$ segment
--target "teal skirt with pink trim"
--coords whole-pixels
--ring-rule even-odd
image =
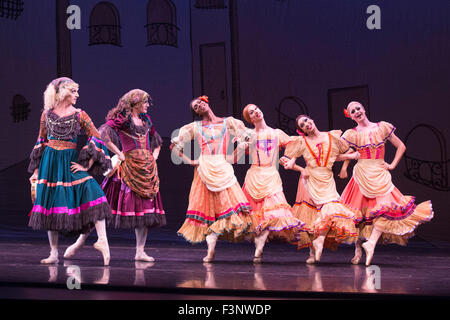
[[[77,162],[78,151],[74,149],[57,150],[50,147],[46,147],[40,160],[38,178],[36,190],[36,199],[30,214],[29,226],[38,230],[45,230],[58,231],[70,233],[85,233],[89,231],[93,228],[96,221],[109,218],[111,214],[111,210],[104,193],[99,185],[94,178],[84,171],[80,171],[73,173],[70,168],[72,162]]]

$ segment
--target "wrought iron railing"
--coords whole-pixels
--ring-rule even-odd
[[[156,45],[165,45],[169,46],[178,47],[178,30],[181,30],[177,26],[171,23],[150,23],[144,26],[147,28],[147,33],[148,37],[147,42],[147,46]]]
[[[111,44],[117,46],[121,47],[120,25],[92,25],[88,27],[90,32],[90,38],[89,45]]]
[[[0,0],[0,17],[3,18],[7,18],[15,20],[19,19],[18,18],[22,13],[24,9],[23,6],[24,6],[24,2],[20,0]]]
[[[18,94],[16,94],[13,98],[12,106],[10,108],[11,110],[11,114],[13,118],[13,122],[19,122],[24,121],[28,119],[28,116],[31,111],[30,107],[29,109],[30,104],[22,95]]]
[[[445,138],[441,132],[433,126],[425,124],[418,124],[409,131],[405,139],[405,144],[407,145],[410,134],[419,128],[424,128],[430,130],[436,137],[439,143],[441,159],[435,161],[418,159],[405,154],[404,156],[406,168],[405,177],[413,181],[436,190],[443,191],[449,191],[450,189],[448,175],[448,164],[450,160],[447,158]],[[424,172],[429,173],[429,175],[425,176]]]

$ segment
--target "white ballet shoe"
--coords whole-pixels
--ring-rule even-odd
[[[366,266],[370,266],[371,264],[372,259],[374,254],[374,246],[368,241],[364,243],[363,242],[362,246],[366,254]]]
[[[58,251],[51,251],[51,252],[48,258],[44,259],[43,259],[39,262],[42,264],[54,264],[59,262],[58,255]]]
[[[75,243],[69,246],[66,250],[64,254],[64,258],[67,259],[69,259],[73,257],[76,253],[83,245],[84,244],[77,244],[75,241]]]
[[[351,259],[351,263],[354,265],[358,265],[359,264],[362,257],[362,250],[360,249],[356,249],[355,252],[355,256]]]
[[[98,241],[93,244],[95,245],[93,245],[96,250],[100,251],[103,257],[105,267],[106,266],[108,266],[110,262],[110,255],[109,246],[107,240],[101,240],[99,239]]]
[[[216,251],[208,251],[207,257],[206,255],[203,259],[203,262],[208,263],[212,262],[214,260],[215,252]]]
[[[312,242],[315,254],[315,256],[314,257],[316,262],[320,262],[321,257],[323,249],[323,243],[320,243],[317,239]]]
[[[351,263],[354,265],[358,265],[360,263],[361,257],[362,256],[356,256],[356,255],[351,259]]]
[[[255,253],[255,255],[253,261],[255,263],[262,263],[262,254],[264,254],[260,251],[258,249]]]
[[[316,263],[315,257],[312,255],[310,255],[306,261],[307,264],[312,264]]]
[[[153,262],[156,260],[153,257],[149,256],[144,252],[143,251],[141,252],[137,252],[135,256],[135,260],[138,261],[149,262]]]

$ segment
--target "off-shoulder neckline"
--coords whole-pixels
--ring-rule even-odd
[[[72,117],[75,115],[76,115],[82,112],[83,111],[79,108],[75,108],[75,111],[72,113],[68,115],[62,116],[58,115],[53,109],[54,108],[47,110],[52,113],[60,119]]]
[[[381,121],[375,123],[376,125],[375,127],[365,130],[361,131],[363,130],[357,130],[357,127],[354,127],[353,130],[358,133],[371,132],[375,130],[378,130],[380,127]]]

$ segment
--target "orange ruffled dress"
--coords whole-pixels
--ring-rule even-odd
[[[418,225],[430,221],[433,217],[433,213],[431,201],[426,201],[416,205],[414,196],[404,196],[394,185],[391,180],[391,173],[383,167],[386,141],[390,138],[395,130],[394,126],[388,122],[380,121],[375,129],[369,131],[359,132],[355,128],[347,130],[341,137],[360,153],[360,158],[354,168],[352,177],[341,196],[342,201],[352,207],[360,210],[363,215],[356,220],[359,228],[359,238],[368,239],[374,227],[383,233],[379,240],[383,243],[395,243],[401,245],[406,245],[409,238],[414,235],[414,231]]]
[[[356,241],[357,237],[357,230],[354,221],[361,214],[340,202],[340,197],[336,189],[335,181],[333,176],[332,167],[338,155],[346,152],[349,148],[348,144],[340,138],[342,131],[338,130],[329,131],[327,140],[314,146],[309,144],[307,138],[303,135],[297,137],[287,145],[285,155],[289,158],[303,156],[306,163],[306,170],[310,176],[306,179],[302,177],[299,179],[296,202],[293,208],[293,212],[296,217],[306,223],[305,227],[309,234],[309,237],[302,236],[298,244],[299,249],[310,246],[311,244],[310,240],[320,234],[325,230],[329,230],[325,240],[324,247],[335,250],[339,244],[344,243],[350,244]]]
[[[278,164],[279,149],[287,145],[292,139],[285,133],[278,129],[268,128],[260,131],[250,130],[250,135],[249,152],[252,164],[246,174],[243,190],[253,210],[251,216],[253,222],[252,227],[255,236],[265,230],[270,230],[269,238],[279,238],[290,242],[296,240],[298,235],[302,230],[304,223],[293,216],[291,207],[287,202],[283,190],[282,182],[277,168]]]
[[[209,233],[219,234],[219,239],[236,240],[248,230],[251,225],[250,211],[251,207],[244,194],[234,174],[233,166],[226,159],[228,145],[232,135],[241,140],[246,131],[242,121],[229,117],[221,123],[209,125],[202,125],[202,121],[196,121],[182,127],[177,136],[173,138],[172,142],[179,150],[183,149],[184,143],[197,139],[201,149],[199,164],[194,171],[194,176],[189,196],[189,203],[185,222],[178,231],[178,235],[182,236],[191,243],[198,243],[204,241]]]

